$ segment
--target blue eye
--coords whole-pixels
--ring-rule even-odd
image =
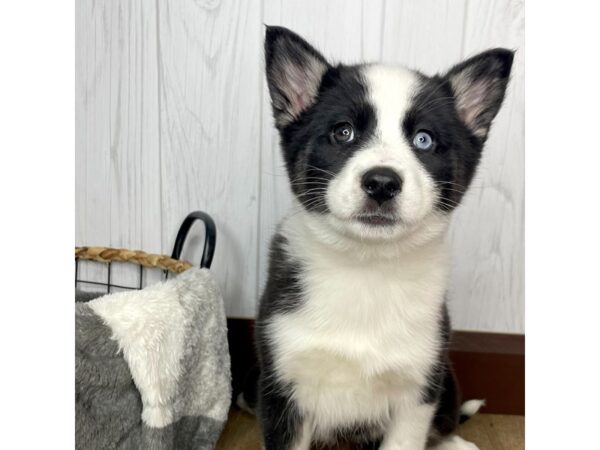
[[[413,139],[413,144],[418,150],[425,151],[430,150],[433,146],[433,138],[428,132],[424,131],[420,131],[416,133]]]

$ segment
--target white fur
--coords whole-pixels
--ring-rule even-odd
[[[369,88],[369,95],[377,116],[377,127],[375,135],[367,147],[359,151],[349,159],[342,170],[330,183],[326,197],[328,207],[331,212],[331,221],[339,227],[344,227],[357,236],[366,237],[396,237],[408,231],[432,213],[437,197],[437,189],[434,181],[416,157],[412,148],[403,135],[401,124],[418,83],[418,78],[412,71],[399,67],[374,65],[366,66],[364,74]],[[403,180],[402,191],[393,201],[397,210],[395,218],[400,220],[394,227],[366,227],[355,219],[360,214],[367,196],[361,187],[361,176],[370,169],[378,166],[386,166],[398,173]]]
[[[236,399],[236,405],[241,409],[254,416],[255,412],[252,407],[250,407],[246,401],[242,392],[240,393],[239,393]]]
[[[465,402],[461,405],[460,411],[461,415],[464,415],[470,417],[476,414],[485,404],[485,400],[473,399],[474,400],[469,400]]]
[[[431,448],[431,450],[480,450],[476,445],[465,440],[458,436],[454,435],[445,439],[437,445]]]
[[[134,381],[142,397],[143,406],[142,419],[149,427],[163,427],[173,422],[173,403],[180,371],[180,362],[183,346],[185,316],[184,311],[176,302],[178,294],[173,283],[166,282],[138,291],[116,293],[93,300],[89,304],[92,309],[113,330],[113,337],[118,343],[130,368]]]
[[[392,259],[361,253],[361,246],[335,248],[322,238],[334,233],[320,217],[300,213],[285,221],[281,232],[288,240],[287,252],[306,267],[302,277],[306,297],[301,307],[294,312],[279,315],[269,323],[268,330],[273,340],[277,374],[281,380],[293,382],[295,387],[293,397],[306,417],[310,418],[313,434],[324,435],[332,428],[362,421],[377,422],[386,427],[392,421],[391,410],[402,410],[402,405],[416,405],[428,373],[439,352],[439,314],[446,286],[447,272],[446,251],[442,236],[438,236],[416,249],[408,246]]]
[[[405,450],[424,449],[426,445],[429,432],[430,425],[435,412],[436,406],[431,404],[422,404],[419,397],[415,397],[412,403],[405,403],[396,408],[395,415],[382,444],[379,450]]]
[[[302,425],[300,431],[299,436],[297,436],[296,441],[292,446],[291,450],[306,450],[310,448],[311,441],[312,437],[312,433],[311,424],[306,420]]]

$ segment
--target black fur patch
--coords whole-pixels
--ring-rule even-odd
[[[470,132],[460,120],[456,112],[450,84],[446,79],[440,77],[422,78],[420,89],[413,98],[412,103],[402,122],[402,130],[406,140],[413,147],[415,154],[437,184],[441,194],[437,207],[444,211],[450,211],[459,203],[473,176],[481,155],[482,142]],[[432,135],[434,142],[433,150],[421,151],[415,148],[412,143],[414,135],[418,132],[423,130],[428,132]]]
[[[404,136],[411,147],[415,133],[425,130],[432,135],[434,142],[433,150],[421,151],[413,147],[416,155],[438,186],[441,194],[437,205],[439,209],[448,212],[454,209],[459,203],[471,182],[480,159],[487,132],[502,103],[514,55],[508,50],[496,49],[474,57],[456,66],[445,76],[421,77],[420,89],[414,96],[410,107],[401,125]],[[457,96],[456,87],[460,87],[460,96],[469,95],[469,86],[460,86],[460,82],[487,87],[483,90],[481,104],[473,106],[471,127],[466,124],[460,113],[461,98]],[[485,137],[476,135],[474,129],[485,130]]]
[[[379,425],[370,423],[358,423],[353,425],[349,425],[343,428],[339,428],[332,432],[331,436],[327,443],[336,442],[341,442],[345,441],[353,443],[361,449],[374,448],[379,448],[379,444],[381,443],[385,431],[383,427]]]
[[[271,353],[271,346],[265,328],[269,318],[278,313],[288,312],[296,308],[300,301],[301,289],[299,285],[299,275],[301,268],[297,262],[290,259],[285,250],[286,239],[278,233],[272,239],[269,264],[269,274],[267,284],[261,300],[255,331],[255,336],[260,369],[258,377],[258,413],[263,429],[266,450],[284,449],[289,448],[297,438],[302,421],[297,408],[291,398],[291,387],[278,381],[275,373],[273,357]],[[251,387],[246,386],[245,396],[251,401],[253,396]]]
[[[260,375],[259,382],[259,401],[258,410],[265,446],[265,450],[278,450],[291,448],[298,438],[302,424],[302,418],[295,403],[291,398],[291,390],[289,386],[286,386],[276,381],[270,364],[263,362],[262,365],[263,369]]]
[[[281,146],[288,174],[291,180],[292,190],[302,204],[309,210],[317,212],[328,212],[324,199],[326,183],[341,171],[348,159],[357,151],[368,143],[376,128],[376,115],[373,107],[368,100],[368,92],[361,71],[361,66],[347,66],[339,65],[328,70],[323,77],[318,96],[317,102],[296,120],[281,130]],[[331,134],[334,126],[342,122],[349,122],[354,128],[355,140],[348,144],[338,144],[332,141]]]
[[[459,423],[460,405],[460,394],[456,380],[450,362],[448,352],[450,337],[450,321],[446,305],[443,304],[440,325],[440,334],[442,346],[436,365],[432,368],[428,378],[428,383],[423,392],[423,403],[436,404],[437,408],[433,421],[434,436],[445,436],[451,433],[455,430]]]
[[[286,254],[285,247],[287,240],[281,234],[277,233],[272,239],[270,253],[267,283],[260,303],[259,316],[259,325],[261,320],[266,320],[274,314],[293,311],[301,302],[302,291],[299,280],[302,269],[299,262],[293,260]]]

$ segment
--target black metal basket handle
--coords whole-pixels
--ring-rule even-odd
[[[200,264],[200,268],[210,268],[213,259],[216,243],[216,226],[211,216],[205,212],[199,211],[194,211],[187,216],[183,222],[177,234],[171,257],[179,261],[187,235],[191,227],[196,220],[201,220],[205,226],[205,240],[203,252]]]

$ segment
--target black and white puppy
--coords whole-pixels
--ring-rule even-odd
[[[459,64],[443,75],[430,77],[406,68],[376,64],[332,65],[304,39],[282,27],[266,27],[266,72],[276,126],[295,201],[295,209],[281,224],[272,242],[268,280],[261,302],[257,324],[257,343],[260,365],[259,412],[266,450],[309,449],[311,442],[328,442],[343,436],[374,448],[418,450],[431,446],[442,449],[472,449],[477,447],[453,435],[462,410],[447,355],[449,324],[445,301],[449,264],[444,238],[452,210],[458,205],[475,172],[490,126],[502,103],[514,55],[506,49],[489,50]],[[478,405],[470,403],[463,413],[474,413]]]

